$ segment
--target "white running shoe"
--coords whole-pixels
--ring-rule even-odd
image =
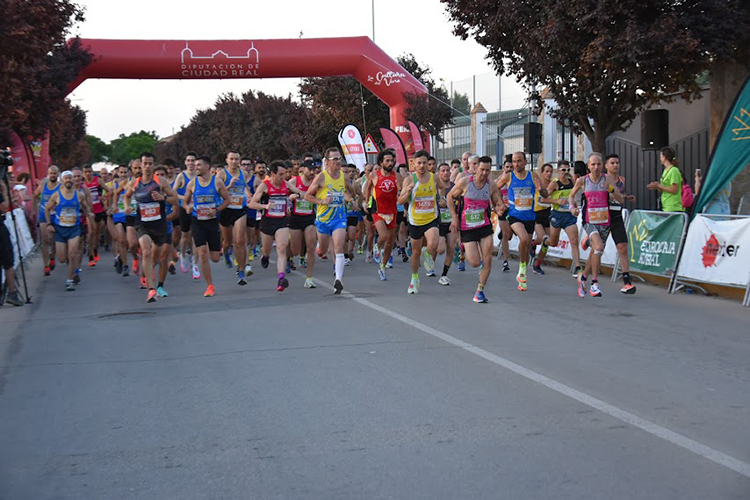
[[[193,265],[192,268],[192,275],[193,279],[197,280],[201,278],[201,274],[198,266],[197,265]]]
[[[451,284],[450,279],[446,276],[441,276],[439,280],[438,279],[438,283],[445,286],[449,286]]]

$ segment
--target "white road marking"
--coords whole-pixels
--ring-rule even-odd
[[[701,443],[599,399],[490,352],[398,313],[378,305],[366,299],[357,297],[343,290],[342,295],[364,306],[379,312],[441,340],[487,360],[510,371],[597,410],[702,457],[745,476],[750,478],[750,464]],[[316,283],[333,290],[332,285],[315,278]],[[298,271],[293,272],[305,276]]]

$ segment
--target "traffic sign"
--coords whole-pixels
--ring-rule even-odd
[[[366,153],[371,154],[378,154],[379,150],[376,145],[371,135],[369,133],[366,137],[364,144],[365,150]]]

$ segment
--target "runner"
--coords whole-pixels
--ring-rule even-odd
[[[166,279],[167,273],[174,274],[174,262],[171,261],[174,251],[173,239],[172,237],[176,226],[172,224],[179,221],[179,208],[178,199],[175,193],[173,202],[165,202],[165,211],[167,227],[167,239],[162,251],[161,259],[159,261],[159,267],[158,282],[156,292],[158,297],[167,297],[168,293],[164,287]],[[164,180],[169,184],[169,168],[165,165],[159,165],[154,170],[154,176],[160,180]]]
[[[289,225],[291,240],[292,255],[298,255],[300,259],[300,266],[306,268],[306,278],[304,284],[304,288],[316,288],[313,278],[315,259],[315,251],[317,243],[317,237],[315,225],[315,206],[304,198],[304,193],[301,198],[295,199],[293,203]],[[300,175],[292,179],[289,184],[301,192],[306,193],[314,179],[315,162],[311,159],[305,159],[300,168]],[[306,249],[306,259],[303,254],[303,242]]]
[[[246,237],[247,219],[246,205],[248,199],[252,196],[247,186],[244,174],[240,168],[240,154],[236,151],[229,151],[226,156],[227,168],[220,171],[217,175],[217,179],[225,184],[230,197],[230,203],[220,214],[220,222],[223,244],[223,250],[226,267],[232,269],[232,250],[237,263],[237,271],[238,285],[242,286],[246,285],[245,274],[245,269],[248,263],[247,258],[247,241]]]
[[[632,283],[629,268],[627,231],[622,213],[623,206],[617,200],[610,196],[609,206],[611,230],[611,234],[616,245],[620,265],[620,269],[624,283],[620,290],[623,294],[636,294],[636,288]],[[619,156],[615,154],[606,155],[605,165],[608,181],[616,186],[624,200],[635,202],[635,196],[625,194],[625,178],[619,175],[620,167]]]
[[[197,154],[191,151],[186,153],[184,161],[185,169],[175,180],[174,188],[178,195],[180,207],[180,217],[179,215],[181,237],[179,245],[179,265],[180,269],[183,273],[187,273],[189,269],[192,269],[192,275],[193,279],[200,279],[200,271],[198,263],[194,258],[196,247],[192,236],[191,229],[193,217],[191,213],[187,211],[184,206],[184,202],[187,186],[196,176],[196,162]],[[192,253],[188,254],[187,250],[190,246]]]
[[[171,237],[171,251],[168,272],[173,275],[177,272],[175,262],[179,258],[174,248],[178,248],[181,240],[181,233],[179,217],[179,205],[181,202],[178,197],[178,208],[175,212],[175,217],[168,217],[168,222],[171,227],[170,231]],[[167,158],[162,162],[166,169],[166,177],[174,191],[177,178],[181,171],[172,158]],[[171,205],[167,205],[167,211],[171,210]]]
[[[405,216],[405,211],[406,209],[404,203],[397,203],[397,220],[396,243],[403,262],[408,262],[411,254],[411,244],[408,237],[408,221]],[[399,164],[396,170],[403,184],[403,179],[410,175],[408,165],[404,164]],[[387,267],[392,268],[392,265],[387,265]],[[389,264],[392,260],[392,256],[389,261]]]
[[[363,191],[367,193],[373,192],[374,203],[367,209],[372,218],[374,227],[378,234],[378,244],[374,245],[373,256],[375,263],[379,264],[378,275],[383,282],[387,280],[386,271],[387,263],[391,256],[395,239],[398,222],[397,215],[398,211],[397,206],[399,187],[403,181],[398,173],[393,172],[396,158],[395,151],[386,148],[378,154],[377,161],[378,168],[370,175],[365,184]]]
[[[88,219],[88,254],[89,260],[88,267],[94,267],[99,261],[99,254],[98,249],[101,231],[107,216],[104,204],[102,202],[102,193],[109,193],[109,188],[101,178],[94,175],[93,169],[91,165],[85,165],[83,168],[84,186],[89,190],[93,212],[93,216]]]
[[[194,157],[192,164],[196,174],[186,187],[183,203],[184,210],[191,215],[190,230],[200,265],[200,269],[207,284],[207,288],[203,297],[213,297],[216,289],[213,285],[209,260],[217,263],[220,259],[221,239],[217,214],[229,205],[230,201],[229,194],[224,184],[217,181],[215,176],[211,175],[211,162],[208,156]],[[193,273],[194,279],[196,274],[195,269]],[[197,265],[194,261],[193,266]]]
[[[325,150],[325,170],[316,176],[305,195],[306,200],[317,204],[316,228],[317,228],[320,253],[325,255],[328,251],[330,241],[332,238],[335,255],[334,273],[335,271],[334,294],[340,294],[343,289],[342,281],[344,269],[344,248],[346,237],[346,215],[344,207],[345,200],[356,198],[356,192],[347,178],[341,171],[342,156],[338,148],[332,147]]]
[[[256,185],[259,180],[255,174],[253,162],[250,158],[244,157],[241,160],[240,165],[244,172],[246,172],[247,186],[249,196],[246,201],[246,226],[247,258],[248,262],[244,270],[246,278],[253,274],[252,265],[249,263],[254,260],[255,254],[255,247],[257,239],[256,226],[257,228],[256,210],[252,210],[249,206],[249,201],[255,193]]]
[[[519,239],[519,269],[517,277],[519,291],[527,291],[527,264],[529,260],[529,254],[535,222],[535,216],[533,204],[537,192],[546,198],[547,194],[546,187],[541,187],[540,180],[536,173],[532,171],[526,171],[526,155],[521,152],[517,152],[512,155],[513,172],[503,174],[496,183],[496,187],[501,188],[508,185],[508,197],[510,206],[508,220],[511,229]]]
[[[115,169],[116,178],[113,181],[110,197],[109,210],[113,245],[115,253],[115,269],[117,273],[127,276],[128,262],[128,245],[126,233],[126,219],[124,195],[129,183],[128,167],[121,165]]]
[[[571,168],[568,161],[563,160],[558,163],[558,176],[552,179],[548,187],[548,198],[552,203],[550,214],[550,237],[547,243],[547,247],[557,247],[560,240],[561,231],[564,230],[569,240],[573,262],[576,270],[575,277],[582,271],[580,264],[579,235],[577,223],[577,218],[570,213],[569,196],[574,186],[574,180],[571,174]],[[537,260],[544,257],[544,253],[540,253]]]
[[[147,298],[148,303],[156,302],[157,296],[155,274],[155,264],[162,260],[162,254],[169,239],[167,217],[165,209],[165,203],[177,203],[177,195],[166,179],[166,170],[163,166],[159,168],[165,175],[155,177],[155,156],[149,152],[145,152],[140,155],[142,173],[140,177],[131,182],[124,196],[124,203],[126,207],[126,215],[133,215],[134,211],[136,220],[135,227],[141,252],[141,285],[148,289]],[[135,199],[136,205],[134,209],[131,204],[131,199]]]
[[[439,204],[440,217],[439,232],[440,240],[438,248],[438,254],[445,255],[443,270],[438,283],[442,285],[447,286],[451,284],[450,280],[447,275],[453,260],[456,243],[458,239],[458,231],[451,230],[451,223],[453,219],[452,213],[447,200],[448,193],[452,190],[455,184],[450,181],[450,166],[446,163],[442,163],[438,168],[438,174],[443,187],[439,189]]]
[[[583,214],[584,224],[583,229],[585,233],[581,246],[584,250],[591,246],[591,254],[587,260],[584,272],[578,274],[578,294],[582,299],[586,293],[586,283],[587,277],[590,271],[592,281],[589,294],[594,297],[602,297],[598,284],[598,276],[601,259],[611,227],[611,222],[609,212],[609,199],[613,198],[622,205],[624,200],[618,188],[603,173],[603,156],[599,153],[594,152],[589,155],[588,162],[589,174],[578,179],[569,196],[569,200],[572,212],[575,217],[581,211],[575,201],[575,196],[579,191],[583,191]]]
[[[548,243],[550,228],[551,201],[537,193],[534,199],[535,225],[535,238],[531,246],[531,256],[533,261],[532,270],[536,274],[544,275],[545,273],[541,266],[548,249]],[[549,162],[542,165],[539,174],[542,186],[549,186],[552,179],[553,166]],[[538,256],[535,256],[533,251],[537,246],[541,246]]]
[[[81,242],[81,215],[87,216],[92,210],[86,199],[75,187],[73,179],[75,175],[70,171],[66,171],[61,174],[62,185],[51,196],[45,208],[45,220],[53,222],[47,226],[48,233],[54,234],[56,245],[56,253],[59,258],[60,262],[67,262],[67,268],[66,291],[74,291],[77,283],[74,279],[76,272],[80,265],[81,253],[79,249]]]
[[[133,258],[133,265],[132,270],[135,275],[139,275],[139,247],[138,238],[135,226],[136,220],[135,212],[137,203],[133,197],[130,204],[131,215],[126,214],[126,235],[128,248]],[[126,189],[136,180],[141,177],[141,160],[139,158],[131,160],[130,165],[131,177],[128,183],[123,189]],[[126,264],[123,268],[123,277],[129,276],[129,269]]]
[[[499,253],[498,258],[502,256],[503,262],[503,272],[510,272],[509,257],[510,259],[509,244],[513,234],[507,219],[507,214],[510,204],[507,185],[501,185],[497,182],[497,186],[500,191],[502,202],[505,207],[503,215],[498,218],[498,225],[500,228],[500,232],[498,236],[501,243],[501,253]],[[512,155],[506,155],[503,165],[503,173],[510,174],[513,169]]]
[[[474,303],[488,303],[484,290],[490,276],[492,263],[493,239],[493,229],[490,216],[493,205],[499,216],[505,211],[498,189],[489,179],[492,161],[490,157],[484,156],[479,159],[476,169],[476,174],[462,177],[448,193],[447,204],[452,216],[451,229],[454,231],[461,230],[461,237],[469,264],[473,267],[481,266],[478,286],[473,298]],[[462,197],[460,213],[456,210],[456,200]]]
[[[290,236],[289,229],[289,201],[298,199],[298,194],[290,194],[290,189],[284,180],[286,173],[285,163],[280,160],[273,160],[269,166],[270,176],[259,185],[249,205],[252,209],[264,211],[260,224],[261,236],[261,264],[264,269],[269,267],[269,258],[274,241],[276,242],[278,279],[277,284],[277,291],[282,292],[290,285],[286,276],[287,256]]]
[[[88,230],[88,221],[92,216],[91,211],[90,210],[84,218],[81,213],[81,241],[77,248],[79,254],[77,259],[73,259],[78,263],[78,267],[75,270],[73,279],[76,285],[80,282],[82,270],[80,266],[82,260],[82,256],[86,249]],[[86,200],[88,207],[91,207],[91,198],[89,190],[85,188],[83,181],[83,175],[82,170],[78,167],[72,167],[71,170],[73,174],[73,182],[74,188],[82,198]]]
[[[424,264],[428,276],[435,276],[434,269],[434,260],[436,256],[439,237],[439,214],[437,206],[438,189],[443,188],[442,182],[432,173],[427,171],[427,160],[430,154],[423,149],[415,153],[414,160],[415,172],[404,180],[398,199],[402,203],[409,203],[408,215],[409,225],[409,235],[412,249],[411,262],[412,278],[406,293],[415,294],[419,292],[419,279],[418,272],[420,265],[420,258],[422,251],[423,237],[426,241],[426,252]]]
[[[39,228],[44,268],[44,276],[49,276],[51,272],[55,267],[55,242],[53,236],[48,232],[47,227],[53,221],[48,221],[45,216],[45,208],[52,194],[58,190],[60,185],[59,180],[59,169],[56,165],[52,165],[48,169],[47,179],[42,182],[37,188],[34,193],[34,200],[39,199],[39,209],[38,216]]]

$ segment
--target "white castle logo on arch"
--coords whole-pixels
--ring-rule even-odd
[[[259,52],[252,42],[244,55],[231,55],[220,49],[209,55],[195,55],[187,42],[185,42],[185,47],[181,52],[181,62],[182,76],[186,78],[201,78],[212,77],[216,78],[229,77],[259,77]]]

